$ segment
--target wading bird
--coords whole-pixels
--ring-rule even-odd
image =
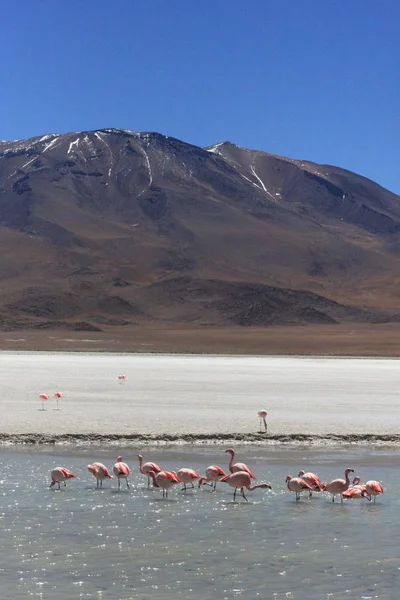
[[[212,487],[215,492],[217,482],[227,475],[220,467],[216,465],[212,465],[207,468],[205,472],[205,477],[202,477],[199,479],[198,486],[199,487],[204,484]]]
[[[370,497],[367,499],[371,500],[372,495],[374,498],[374,504],[376,501],[376,497],[379,495],[383,494],[384,492],[383,488],[380,482],[374,480],[370,480],[366,482],[365,486],[366,490],[366,494],[365,495]]]
[[[363,493],[361,492],[366,491],[366,486],[360,483],[361,481],[360,477],[356,476],[353,480],[353,484],[343,493],[343,498],[361,498]]]
[[[126,375],[122,374],[119,374],[117,377],[118,380],[120,384],[125,384],[127,378]]]
[[[58,484],[58,489],[60,489],[60,483],[63,483],[66,487],[66,481],[73,478],[78,478],[71,471],[66,468],[62,467],[58,467],[54,469],[50,473],[51,479],[50,488],[56,484]]]
[[[163,498],[168,498],[168,490],[175,485],[180,484],[180,480],[175,472],[167,471],[161,471],[156,474],[153,470],[149,470],[148,474],[153,480],[154,487],[162,488],[163,492]]]
[[[233,496],[233,500],[235,501],[236,493],[238,488],[240,488],[243,498],[248,501],[246,497],[244,492],[244,488],[248,489],[249,491],[253,491],[259,488],[262,489],[271,489],[271,487],[268,483],[251,486],[251,477],[248,472],[244,471],[237,471],[230,475],[227,475],[219,481],[224,482],[231,486],[235,488]]]
[[[125,479],[128,490],[130,486],[129,487],[128,477],[130,473],[130,469],[128,465],[124,462],[122,456],[117,457],[117,461],[114,465],[113,470],[115,476],[118,480],[118,489],[120,489],[120,487],[121,479]]]
[[[309,497],[313,496],[312,495],[312,491],[323,491],[324,487],[319,477],[314,473],[310,472],[306,472],[302,470],[298,473],[298,477],[299,477],[309,485],[311,489],[309,493]]]
[[[296,495],[296,501],[299,501],[301,492],[308,490],[311,496],[312,488],[306,481],[299,477],[292,477],[291,475],[287,475],[286,479],[286,483],[287,487],[290,492],[294,492]]]
[[[96,487],[98,490],[99,486],[102,488],[103,480],[108,479],[112,479],[112,476],[109,471],[105,465],[99,462],[92,463],[87,466],[88,471],[92,473],[92,474],[96,479]]]
[[[47,394],[43,393],[42,392],[39,396],[40,399],[42,403],[42,408],[39,410],[47,410],[44,407],[45,402],[49,400],[49,396]]]
[[[230,454],[231,458],[229,464],[229,469],[231,473],[234,473],[239,471],[242,472],[242,471],[247,472],[250,477],[250,478],[255,480],[257,479],[246,464],[242,463],[234,463],[233,460],[234,462],[235,451],[231,448],[226,450],[225,451],[225,452]]]
[[[58,391],[54,395],[57,403],[57,407],[56,410],[59,410],[59,400],[63,398],[64,396],[64,394],[63,393]]]
[[[139,465],[139,469],[142,474],[147,475],[148,481],[148,487],[150,487],[150,477],[149,472],[150,470],[157,474],[158,473],[162,471],[161,467],[157,464],[153,462],[149,462],[143,463],[143,458],[141,454],[138,455]]]
[[[341,501],[343,503],[343,496],[344,492],[348,490],[349,486],[350,486],[349,473],[354,473],[353,469],[349,468],[345,470],[345,479],[335,479],[328,483],[324,486],[324,490],[332,495],[332,502],[334,502],[335,495],[340,495]]]
[[[262,433],[263,431],[262,427],[264,426],[264,432],[267,432],[267,421],[266,419],[267,415],[267,411],[263,410],[262,410],[257,413],[257,414],[260,420],[260,431],[258,432]]]
[[[193,482],[201,479],[201,477],[198,473],[191,469],[187,468],[182,468],[177,471],[177,475],[179,479],[184,485],[182,491],[186,491],[186,484],[191,484],[192,488],[194,488]]]

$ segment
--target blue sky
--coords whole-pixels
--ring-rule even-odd
[[[142,131],[157,131],[202,146],[228,140],[240,145],[282,155],[341,166],[365,175],[400,194],[399,140],[400,136],[400,45],[399,38],[400,0],[115,0],[69,0],[65,2],[50,0],[14,0],[0,4],[0,30],[2,45],[2,60],[0,66],[0,139],[17,139],[51,132],[59,133],[109,127],[118,127]]]

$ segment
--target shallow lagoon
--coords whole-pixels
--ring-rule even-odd
[[[159,490],[147,489],[147,479],[137,471],[136,449],[56,448],[1,448],[0,453],[1,484],[0,509],[2,540],[0,551],[1,596],[3,600],[34,598],[44,600],[81,598],[115,600],[184,598],[190,600],[217,598],[320,600],[364,599],[397,600],[400,581],[399,535],[400,485],[398,451],[339,448],[332,450],[237,448],[237,459],[248,463],[261,481],[269,481],[274,489],[248,492],[249,502],[232,503],[232,489],[221,483],[215,494],[206,488],[185,494],[174,487],[168,501],[163,501]],[[346,467],[353,467],[363,480],[374,478],[382,481],[386,493],[374,504],[364,500],[333,504],[324,493],[296,503],[284,484],[287,473],[295,475],[301,467],[318,472],[324,481],[341,475]],[[202,473],[210,463],[227,468],[227,457],[222,448],[144,449],[144,459],[157,461],[165,468],[191,467]],[[131,489],[117,492],[115,480],[106,482],[103,490],[94,490],[94,480],[86,470],[88,462],[99,460],[111,467],[120,451],[133,469]],[[50,469],[58,465],[70,467],[80,477],[62,490],[48,489]]]

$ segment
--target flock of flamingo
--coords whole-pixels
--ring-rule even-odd
[[[173,486],[183,484],[182,491],[186,491],[188,485],[193,489],[196,481],[198,486],[209,485],[214,491],[218,482],[224,482],[234,488],[233,500],[235,501],[238,488],[245,501],[248,501],[244,490],[253,491],[259,488],[264,489],[271,489],[271,485],[266,483],[252,485],[252,481],[257,478],[245,463],[234,462],[235,451],[231,448],[224,451],[230,454],[229,469],[230,475],[217,465],[212,465],[207,468],[204,476],[189,468],[182,468],[176,471],[166,471],[154,462],[143,462],[142,454],[138,455],[140,472],[148,478],[148,488],[153,482],[153,487],[162,489],[163,498],[168,498],[168,492]],[[332,502],[336,501],[334,496],[339,496],[342,503],[344,498],[365,498],[371,502],[372,496],[375,502],[377,496],[383,494],[384,490],[380,482],[371,480],[362,485],[359,477],[355,477],[351,486],[349,473],[354,473],[353,469],[345,469],[345,479],[335,479],[326,484],[322,483],[319,477],[315,473],[300,471],[297,477],[287,476],[286,481],[287,489],[295,494],[296,501],[300,501],[301,492],[307,492],[310,499],[313,492],[328,492],[332,497]],[[96,480],[96,487],[101,489],[104,480],[113,478],[109,470],[103,463],[95,462],[86,467]],[[120,489],[121,481],[125,480],[127,488],[130,488],[128,478],[131,471],[129,466],[123,461],[123,457],[119,456],[112,470],[118,482],[118,489]],[[78,477],[68,469],[63,467],[57,467],[51,471],[51,487],[57,484],[60,490],[62,482],[65,487],[67,480]]]

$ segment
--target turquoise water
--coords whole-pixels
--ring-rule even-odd
[[[0,575],[2,600],[33,598],[44,600],[99,599],[111,600],[184,598],[190,600],[244,598],[248,600],[259,598],[278,600],[366,599],[395,600],[399,598],[400,570],[399,533],[400,488],[398,452],[344,449],[312,451],[306,449],[266,450],[246,447],[237,449],[237,460],[247,462],[260,480],[269,482],[273,489],[248,492],[249,502],[232,502],[232,488],[220,483],[215,494],[207,488],[186,493],[174,488],[166,502],[158,490],[147,489],[147,479],[138,472],[136,450],[62,449],[1,448],[0,453],[0,520],[1,526]],[[287,473],[295,475],[300,468],[318,472],[323,480],[341,477],[346,467],[353,467],[363,480],[380,479],[386,492],[374,505],[366,500],[332,504],[328,495],[316,495],[309,501],[305,496],[298,504],[284,486]],[[202,473],[212,463],[227,469],[227,457],[222,448],[144,449],[144,459],[159,462],[166,470],[190,466]],[[96,490],[94,480],[85,468],[90,461],[99,460],[111,468],[119,452],[132,467],[131,489],[117,492],[115,480],[105,482],[103,490]],[[49,489],[49,471],[56,466],[67,466],[80,477],[61,491]]]

